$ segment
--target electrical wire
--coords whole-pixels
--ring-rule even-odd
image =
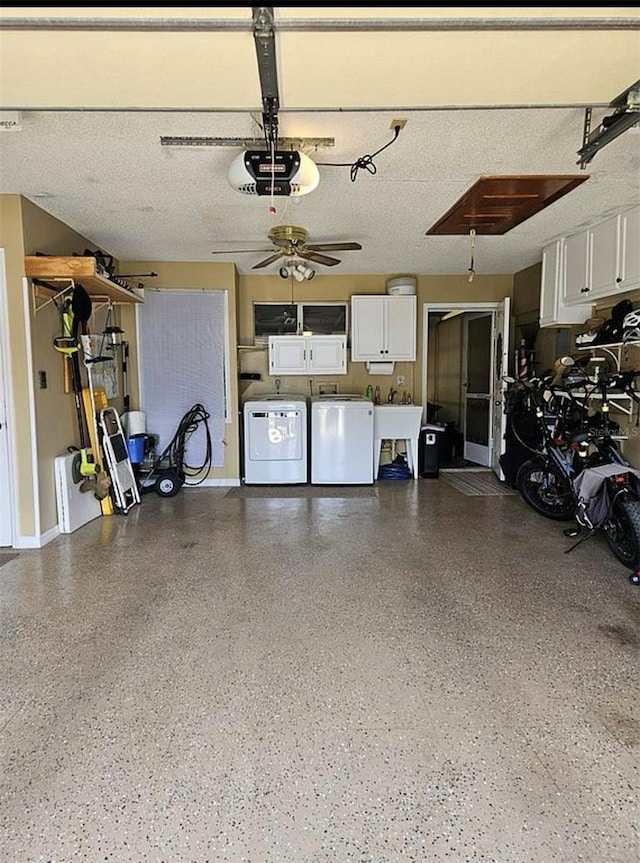
[[[373,159],[397,140],[401,127],[397,125],[394,128],[394,137],[388,142],[372,154],[368,154],[360,157],[353,163],[336,163],[316,162],[316,165],[338,167],[350,167],[350,178],[352,182],[356,181],[359,170],[365,170],[372,174],[377,174],[377,169],[373,161]]]

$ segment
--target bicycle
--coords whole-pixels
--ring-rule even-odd
[[[613,434],[614,425],[609,416],[611,389],[621,389],[640,404],[640,395],[635,391],[634,381],[640,372],[632,371],[603,376],[594,384],[586,377],[573,383],[557,383],[551,375],[531,381],[518,382],[526,391],[531,408],[536,416],[541,443],[537,449],[529,446],[534,456],[520,466],[516,479],[517,488],[523,500],[534,510],[545,517],[559,521],[576,520],[577,528],[566,530],[564,535],[575,536],[584,531],[567,553],[601,529],[612,552],[621,563],[630,568],[637,568],[640,564],[640,474],[622,453]],[[587,403],[593,392],[589,388],[589,382],[603,399],[600,410],[595,416],[589,413]],[[573,391],[577,386],[586,392],[583,402]]]

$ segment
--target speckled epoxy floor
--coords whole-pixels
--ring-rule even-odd
[[[23,551],[0,567],[0,746],[0,861],[6,863],[90,861],[208,863],[636,863],[640,858],[640,593],[603,543],[591,540],[569,555],[561,526],[537,516],[516,496],[467,497],[439,480],[377,482],[375,498],[231,499],[224,489],[185,489],[173,500],[146,494],[130,515],[101,518],[37,551]]]

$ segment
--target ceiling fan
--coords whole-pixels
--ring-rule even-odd
[[[268,236],[275,249],[251,249],[223,251],[215,251],[211,254],[223,254],[230,255],[234,254],[272,251],[273,253],[253,266],[252,270],[266,267],[282,258],[288,259],[299,258],[318,264],[328,266],[334,266],[340,263],[340,259],[321,253],[328,251],[360,250],[362,246],[356,242],[318,243],[307,244],[308,232],[304,227],[296,225],[276,225],[269,230]]]

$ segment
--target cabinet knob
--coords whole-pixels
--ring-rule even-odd
[[[623,280],[622,277],[617,277],[616,279],[616,283],[620,284]]]
[[[584,294],[589,292],[589,287],[583,287],[580,292]]]

